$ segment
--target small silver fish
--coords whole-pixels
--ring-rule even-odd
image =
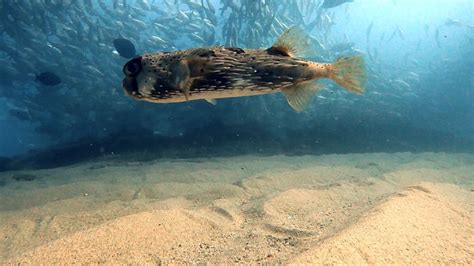
[[[195,100],[205,100],[215,105],[215,99],[250,96],[281,92],[286,95],[289,105],[298,112],[303,111],[306,105],[310,102],[311,98],[321,88],[314,82],[323,78],[330,79],[349,91],[360,94],[364,92],[365,68],[363,60],[360,56],[339,58],[335,63],[318,63],[298,57],[307,47],[304,34],[297,28],[293,27],[284,32],[272,47],[265,49],[247,49],[223,47],[199,48],[181,51],[147,54],[135,58],[126,63],[123,68],[125,76],[122,83],[126,94],[136,99],[157,103],[174,103]]]

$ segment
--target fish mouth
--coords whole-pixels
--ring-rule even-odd
[[[140,97],[137,79],[136,79],[139,74],[141,73],[142,69],[142,57],[137,57],[132,59],[125,64],[123,68],[123,72],[125,76],[125,77],[122,82],[122,85],[127,95],[135,97]]]

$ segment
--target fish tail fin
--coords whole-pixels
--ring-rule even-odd
[[[329,74],[329,78],[335,81],[339,85],[349,91],[357,94],[361,94],[365,91],[366,75],[365,64],[363,58],[359,56],[355,56],[353,57],[341,57],[333,64]]]

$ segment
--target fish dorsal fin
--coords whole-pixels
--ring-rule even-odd
[[[270,49],[267,49],[268,52],[285,56],[296,57],[301,57],[309,52],[309,39],[307,35],[299,28],[296,25],[284,31]]]
[[[297,85],[294,87],[283,89],[282,91],[285,95],[290,106],[297,112],[302,112],[310,102],[314,94],[318,92],[322,88],[313,82],[306,82]]]

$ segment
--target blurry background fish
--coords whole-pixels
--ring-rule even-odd
[[[317,151],[326,148],[334,152],[366,151],[386,148],[394,150],[433,148],[472,149],[474,145],[474,71],[472,2],[468,0],[451,1],[441,0],[434,5],[432,1],[384,0],[112,0],[51,0],[45,1],[23,0],[2,0],[0,5],[0,98],[2,113],[0,123],[0,157],[23,153],[32,146],[39,147],[87,139],[84,143],[88,148],[97,149],[90,142],[112,139],[111,145],[126,138],[142,138],[146,135],[176,140],[185,147],[219,146],[247,147],[250,152],[263,152],[270,147],[281,150],[298,149]],[[369,74],[368,93],[362,98],[334,89],[330,83],[305,113],[295,114],[277,94],[252,98],[223,100],[215,107],[199,101],[176,105],[156,105],[135,101],[125,96],[121,88],[121,67],[127,59],[143,53],[221,45],[251,48],[268,47],[279,34],[295,24],[311,35],[314,60],[330,62],[342,55],[362,55],[366,57]]]

